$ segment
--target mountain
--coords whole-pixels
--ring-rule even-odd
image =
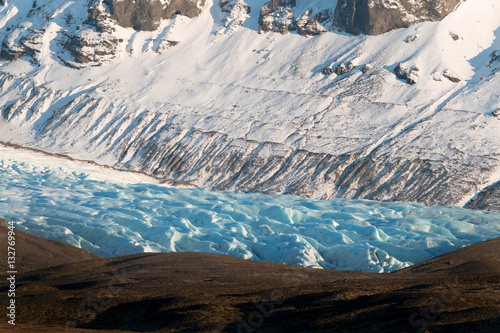
[[[122,168],[140,171],[162,178],[171,178],[211,189],[251,192],[288,193],[323,199],[335,197],[417,201],[429,205],[454,205],[500,211],[500,139],[500,98],[498,92],[500,61],[500,10],[496,0],[469,1],[443,0],[354,1],[240,0],[65,1],[4,0],[0,6],[0,109],[0,140]]]

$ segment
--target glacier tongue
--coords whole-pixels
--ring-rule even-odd
[[[177,188],[153,184],[145,176],[109,170],[86,164],[0,146],[0,188],[0,217],[18,222],[19,229],[47,238],[61,240],[104,256],[116,256],[142,252],[164,252],[193,251],[225,254],[242,258],[321,268],[373,272],[388,272],[420,262],[467,245],[500,236],[500,214],[447,207],[427,207],[414,203],[401,202],[385,203],[363,200],[351,200],[341,199],[322,201],[287,195],[248,194]]]

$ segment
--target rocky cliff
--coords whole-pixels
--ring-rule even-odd
[[[158,26],[161,20],[170,18],[174,15],[183,15],[192,18],[197,16],[203,11],[205,4],[205,0],[116,0],[104,0],[110,9],[111,17],[120,25],[124,27],[132,27],[137,30],[148,31],[155,30]]]
[[[335,22],[338,27],[350,33],[359,34],[377,35],[394,29],[403,28],[425,21],[439,21],[454,10],[461,0],[396,0],[392,1],[380,0],[339,0],[335,12]]]
[[[261,33],[272,31],[286,33],[291,30],[297,30],[300,35],[310,36],[320,34],[332,29],[338,29],[355,34],[377,35],[394,29],[403,28],[425,21],[439,21],[454,10],[461,0],[397,0],[393,1],[377,0],[341,0],[330,2],[326,2],[318,8],[317,3],[310,3],[306,1],[286,0],[274,0],[264,4],[260,10],[259,24]]]

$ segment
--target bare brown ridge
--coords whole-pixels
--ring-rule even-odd
[[[17,248],[30,247],[37,250],[20,262],[20,273],[16,277],[16,331],[4,320],[0,324],[0,331],[27,332],[269,332],[426,332],[495,332],[500,324],[500,284],[498,252],[500,248],[500,239],[473,245],[395,273],[379,274],[313,269],[272,263],[244,260],[227,256],[198,253],[146,253],[114,258],[99,258],[60,265],[62,260],[75,261],[75,253],[83,254],[81,250],[18,232]],[[59,265],[32,270],[35,261]],[[0,283],[0,293],[5,294],[9,286],[3,277]],[[2,296],[0,303],[4,319],[8,299]]]

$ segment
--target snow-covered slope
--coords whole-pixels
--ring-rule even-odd
[[[285,35],[275,32],[259,34],[259,10],[265,1],[245,0],[251,11],[237,10],[233,15],[220,9],[218,1],[207,1],[203,13],[191,19],[180,15],[161,21],[159,28],[149,32],[120,27],[104,14],[103,22],[88,22],[87,1],[52,0],[32,11],[32,0],[18,0],[0,7],[0,40],[9,60],[0,61],[0,140],[38,148],[169,178],[174,178],[212,189],[285,193],[317,198],[345,197],[384,200],[415,200],[426,204],[463,205],[483,189],[493,189],[500,180],[500,100],[499,93],[500,7],[496,0],[466,1],[440,22],[428,22],[376,36],[354,35],[331,31],[307,38],[293,31]],[[500,210],[500,199],[493,197],[487,209]],[[320,10],[325,8],[325,0],[312,3]],[[305,2],[298,1],[296,8],[306,9]],[[399,79],[393,70],[400,68]]]

